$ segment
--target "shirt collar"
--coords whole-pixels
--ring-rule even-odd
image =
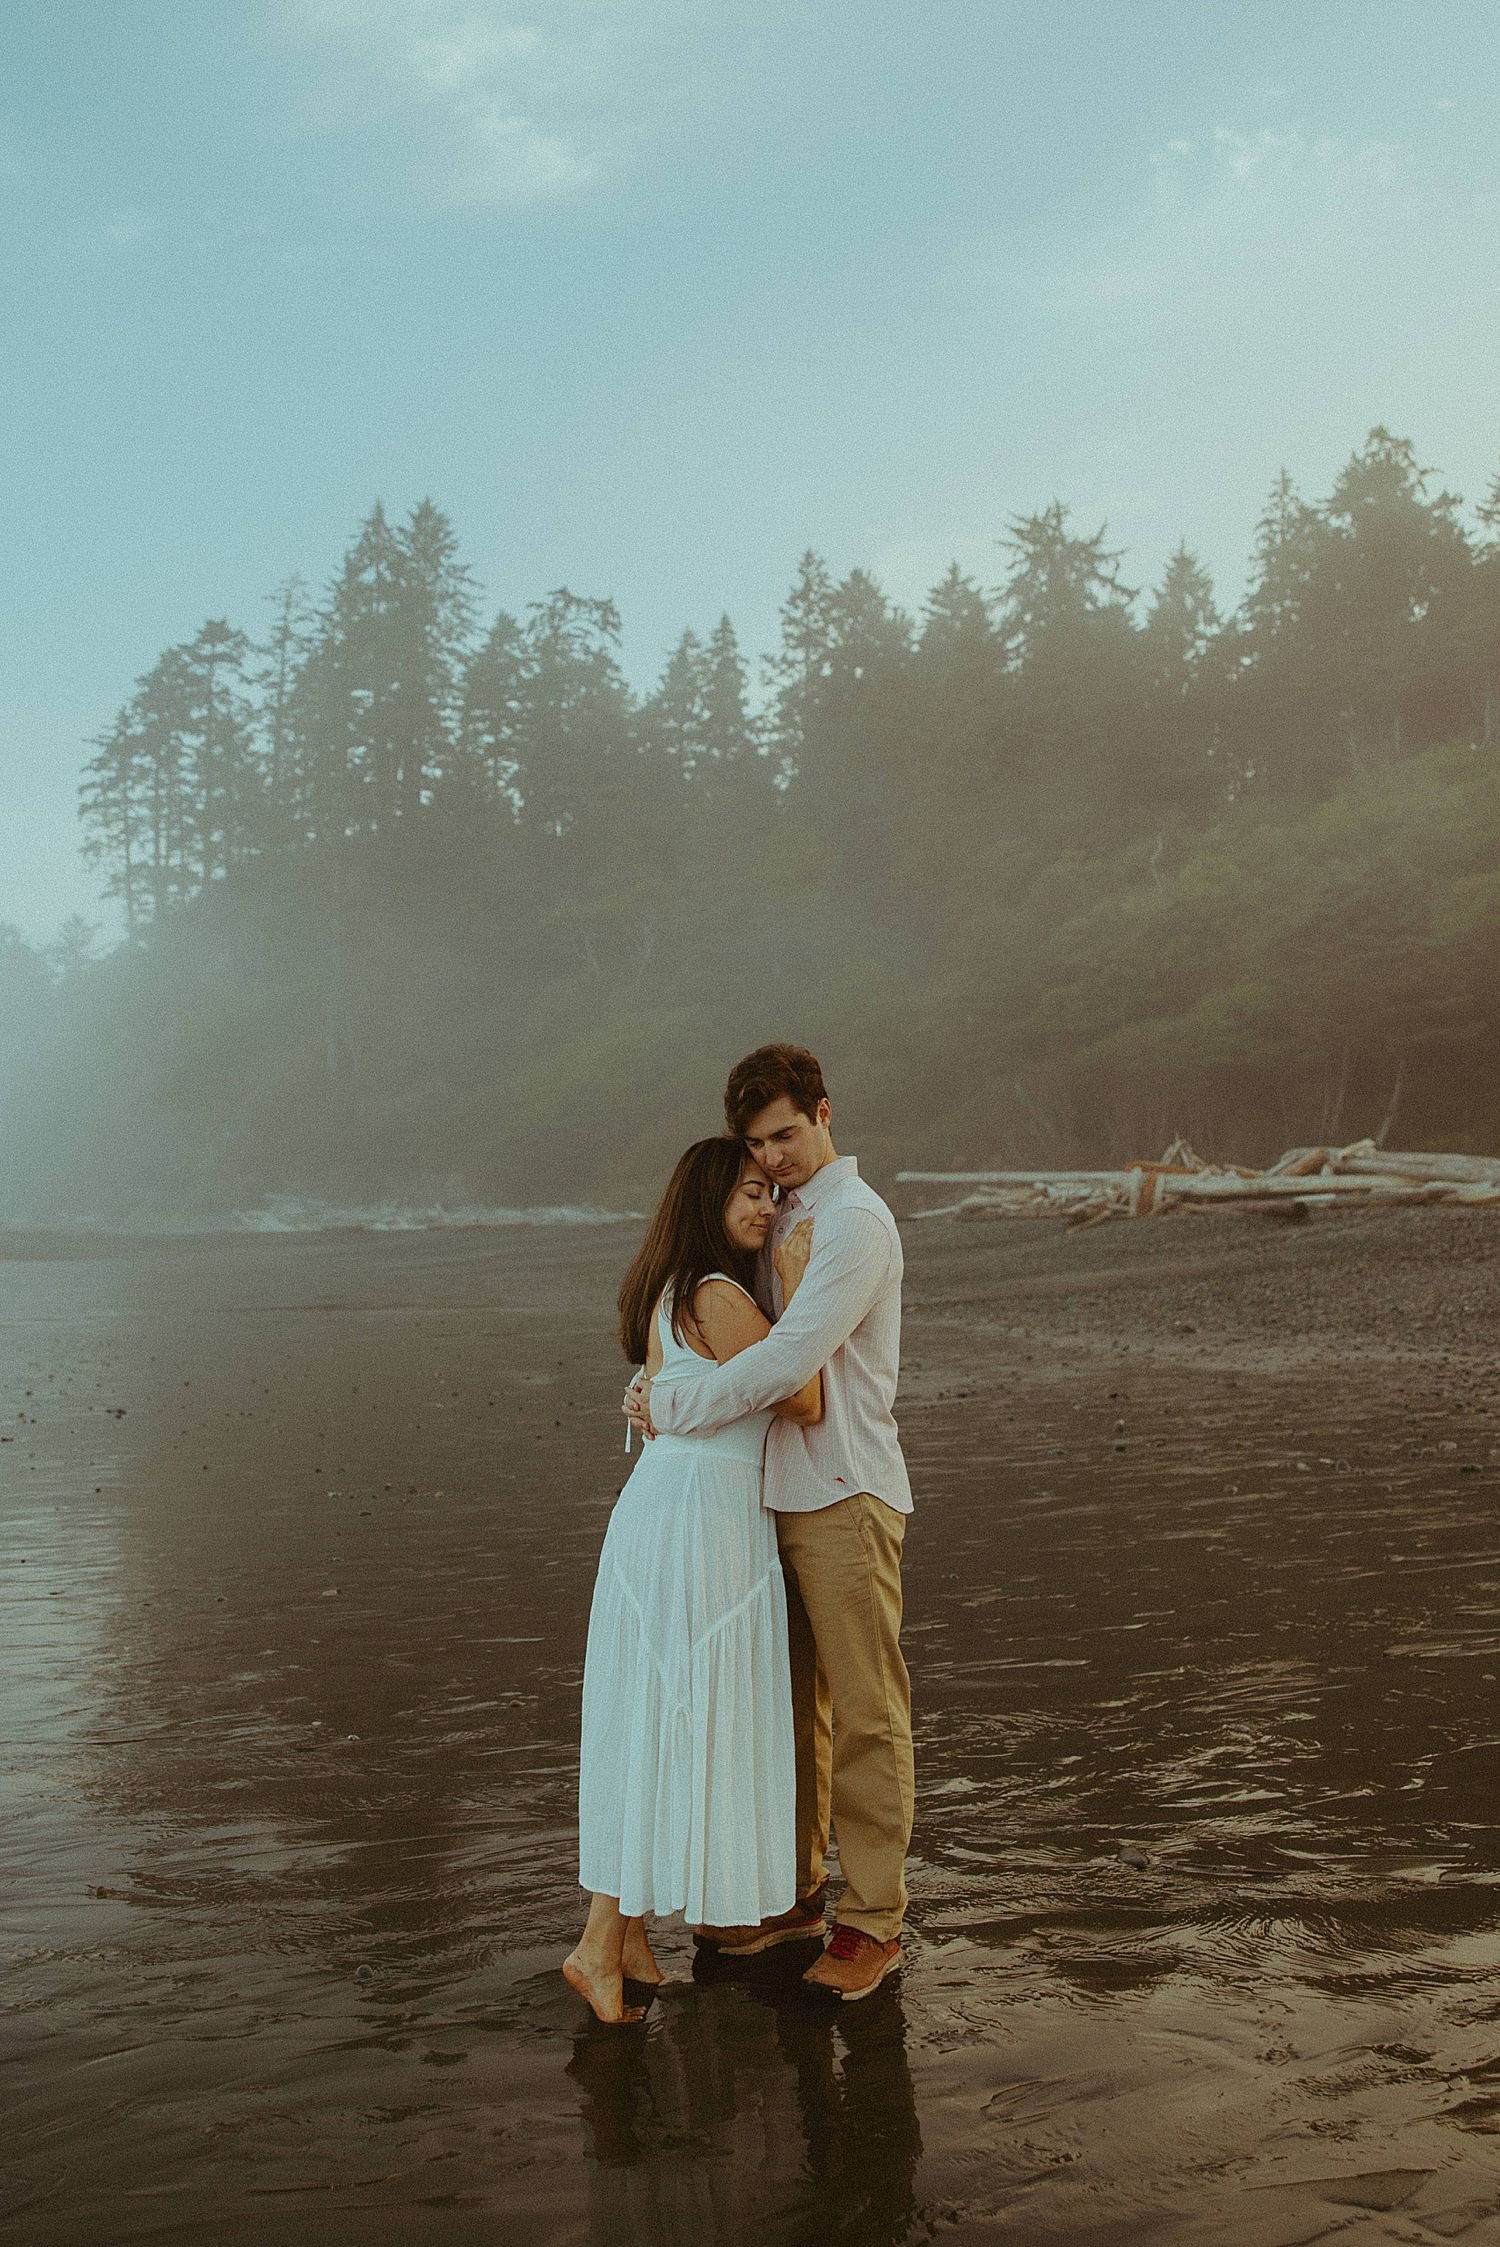
[[[791,1190],[787,1197],[788,1204],[800,1208],[814,1208],[839,1182],[858,1175],[857,1159],[851,1156],[836,1159],[818,1169],[803,1186]]]

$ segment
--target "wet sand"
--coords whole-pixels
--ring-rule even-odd
[[[830,2012],[805,2001],[786,1951],[735,1977],[698,1979],[680,1927],[659,1944],[673,1978],[639,2031],[596,2030],[555,1971],[579,1919],[572,1852],[578,1682],[593,1562],[623,1466],[609,1311],[629,1227],[99,1243],[0,1240],[0,1622],[7,1924],[0,2062],[7,2117],[0,2235],[40,2247],[126,2242],[623,2242],[890,2243],[939,2239],[1127,2243],[1500,2240],[1500,1382],[1500,1221],[1439,1209],[1287,1226],[1226,1218],[1097,1230],[910,1223],[904,1430],[918,1496],[906,1571],[920,1779],[907,1971],[867,2005]]]

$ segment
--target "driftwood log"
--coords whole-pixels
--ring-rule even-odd
[[[900,1183],[971,1189],[956,1199],[915,1213],[922,1217],[952,1216],[981,1220],[1014,1217],[1062,1217],[1073,1230],[1110,1219],[1232,1208],[1302,1219],[1318,1208],[1442,1204],[1500,1208],[1500,1159],[1447,1154],[1388,1153],[1367,1139],[1342,1148],[1292,1148],[1265,1171],[1203,1161],[1183,1140],[1174,1141],[1158,1162],[1134,1162],[1117,1171],[901,1172]]]

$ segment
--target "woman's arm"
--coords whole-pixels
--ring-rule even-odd
[[[710,1355],[721,1365],[769,1334],[770,1325],[753,1301],[730,1282],[712,1278],[701,1283],[695,1295],[692,1318],[684,1323],[684,1338],[700,1357]],[[821,1373],[815,1374],[795,1395],[776,1403],[772,1408],[776,1415],[800,1425],[813,1425],[822,1419],[823,1410]]]
[[[648,1392],[648,1404],[660,1407],[651,1417],[664,1433],[707,1433],[792,1394],[829,1363],[887,1289],[893,1291],[901,1270],[894,1225],[885,1226],[875,1212],[854,1208],[829,1211],[827,1238],[820,1238],[796,1299],[767,1335],[728,1364],[700,1363],[695,1370],[681,1365],[658,1376]]]

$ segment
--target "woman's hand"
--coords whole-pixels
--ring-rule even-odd
[[[813,1247],[813,1219],[805,1218],[793,1227],[776,1245],[773,1252],[773,1259],[782,1287],[783,1307],[791,1301],[806,1271]]]
[[[627,1450],[631,1431],[637,1432],[646,1440],[654,1439],[656,1432],[651,1420],[649,1405],[650,1382],[644,1369],[636,1375],[624,1394],[622,1410],[627,1420]]]

